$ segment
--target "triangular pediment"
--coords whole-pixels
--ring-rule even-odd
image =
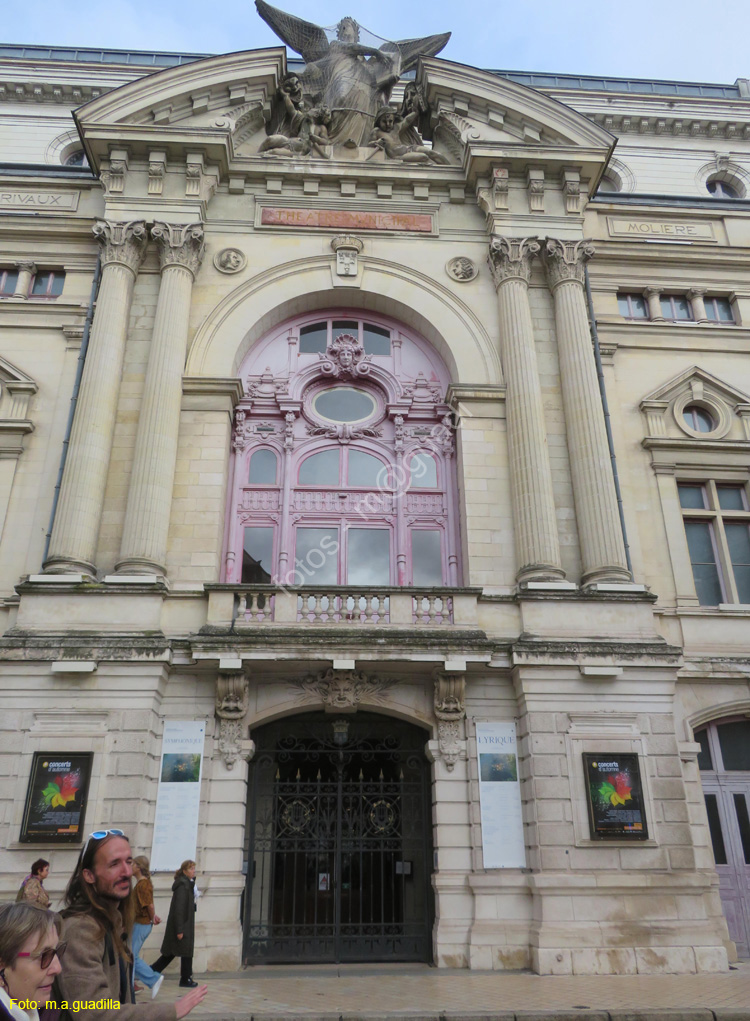
[[[742,391],[699,367],[695,365],[688,368],[643,398],[642,403],[651,402],[670,402],[688,390],[697,398],[703,391],[707,391],[732,405],[750,403],[750,397]]]

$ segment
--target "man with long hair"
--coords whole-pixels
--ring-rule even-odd
[[[121,829],[94,831],[86,840],[65,894],[65,907],[62,913],[62,939],[68,942],[68,951],[58,983],[58,999],[81,1002],[103,1001],[107,1006],[76,1010],[75,1016],[83,1021],[179,1021],[204,999],[208,988],[204,985],[194,988],[173,1005],[150,1003],[139,1005],[133,1003],[131,980],[132,955],[129,948],[135,910],[131,896],[132,858],[130,844]]]

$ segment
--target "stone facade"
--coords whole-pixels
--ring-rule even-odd
[[[207,721],[197,856],[206,887],[196,932],[196,970],[232,970],[244,958],[240,905],[248,869],[248,785],[259,728],[285,718],[293,735],[310,712],[373,713],[421,727],[431,784],[431,957],[439,967],[530,969],[546,974],[726,971],[750,925],[750,901],[727,923],[726,879],[717,877],[698,764],[697,728],[750,711],[750,615],[739,561],[718,548],[723,594],[713,603],[696,587],[677,484],[729,487],[739,500],[732,523],[746,524],[750,458],[749,333],[750,94],[747,86],[675,86],[670,97],[537,75],[533,82],[427,57],[417,67],[421,141],[441,159],[403,160],[386,147],[281,152],[264,144],[290,61],[280,48],[173,62],[153,75],[125,63],[3,56],[0,125],[8,160],[2,168],[0,270],[17,275],[0,296],[0,593],[3,597],[0,648],[0,894],[11,897],[36,850],[53,859],[51,895],[60,895],[77,849],[19,842],[33,752],[93,752],[85,829],[123,827],[140,853],[151,849],[164,720]],[[238,553],[229,542],[239,417],[266,399],[249,382],[247,365],[275,330],[299,349],[299,316],[380,317],[433,353],[450,380],[422,402],[452,433],[443,452],[455,469],[456,498],[444,512],[457,539],[438,587],[391,583],[377,594],[358,584],[302,587],[226,581]],[[527,868],[484,869],[476,723],[515,720]],[[593,840],[587,815],[583,754],[639,756],[648,840]],[[414,425],[420,382],[387,405],[396,452]],[[279,391],[274,408],[288,416],[288,451],[305,412]],[[45,272],[65,276],[60,293],[34,294]],[[664,314],[666,298],[688,301],[686,318]],[[709,416],[709,432],[688,424],[691,407]],[[625,297],[641,300],[645,314],[623,315]],[[391,106],[407,108],[403,83],[392,90]],[[63,165],[80,148],[93,168]],[[712,504],[695,521],[717,521],[722,508]],[[166,906],[168,876],[156,876],[157,894]],[[589,320],[589,287],[596,321],[596,353]],[[614,481],[607,428],[612,434],[619,490]]]

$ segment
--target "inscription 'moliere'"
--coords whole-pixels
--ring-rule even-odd
[[[673,238],[677,240],[689,240],[716,241],[713,223],[709,222],[681,222],[671,221],[667,222],[646,220],[608,217],[609,236],[648,237]]]

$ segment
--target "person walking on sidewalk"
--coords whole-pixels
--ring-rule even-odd
[[[66,891],[61,936],[68,943],[62,971],[56,982],[56,998],[77,1004],[71,1017],[78,1021],[180,1021],[202,1002],[208,992],[205,985],[195,988],[172,1004],[134,1004],[130,971],[132,962],[128,941],[132,929],[133,905],[131,894],[132,858],[130,845],[121,829],[95,830],[84,844]]]
[[[135,903],[135,918],[131,942],[135,977],[151,990],[151,999],[155,998],[163,982],[163,975],[154,971],[140,956],[141,949],[153,926],[159,924],[161,920],[155,912],[153,887],[150,876],[150,862],[145,855],[134,857],[132,866],[136,884],[133,892]]]
[[[198,985],[192,978],[192,961],[194,950],[196,899],[194,893],[196,869],[196,863],[191,860],[185,860],[175,874],[172,890],[172,895],[164,938],[159,959],[151,966],[155,972],[162,972],[175,957],[181,957],[180,986],[192,988]]]
[[[49,908],[50,899],[43,885],[43,881],[49,876],[50,862],[40,857],[32,864],[30,874],[25,877],[17,894],[16,901],[29,903],[44,909]]]

